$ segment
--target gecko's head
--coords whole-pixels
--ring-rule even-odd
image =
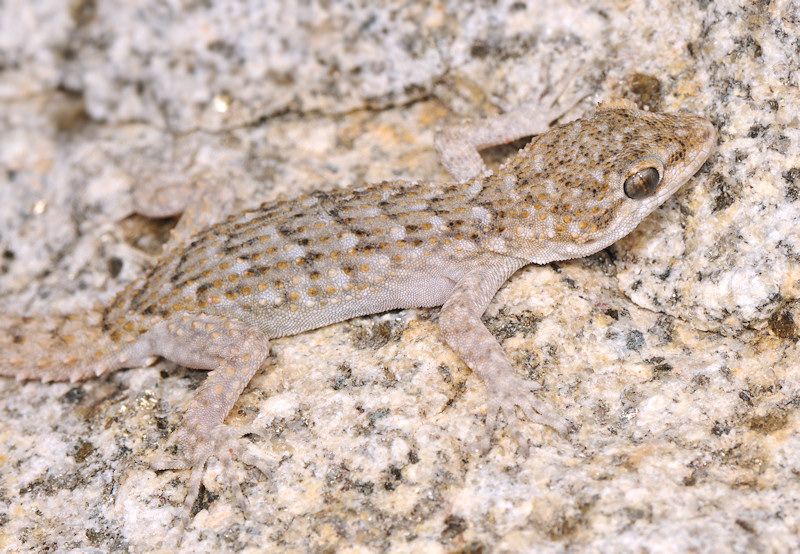
[[[516,163],[516,194],[525,193],[525,200],[533,202],[526,228],[530,238],[546,241],[549,259],[565,259],[583,256],[599,251],[626,235],[688,180],[708,158],[715,140],[715,131],[710,122],[698,116],[680,113],[658,114],[640,111],[627,102],[599,107],[590,117],[555,128],[534,140]]]

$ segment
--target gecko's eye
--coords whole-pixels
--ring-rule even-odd
[[[626,196],[632,199],[642,199],[652,194],[656,189],[660,180],[660,176],[658,170],[652,167],[641,170],[630,176],[624,181],[624,192]]]

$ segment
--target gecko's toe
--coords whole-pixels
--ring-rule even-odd
[[[530,447],[528,437],[521,425],[524,420],[551,428],[556,431],[559,435],[564,436],[575,431],[576,427],[572,422],[557,413],[544,402],[538,399],[533,391],[542,388],[538,383],[515,377],[506,377],[503,381],[495,382],[489,388],[489,398],[487,404],[486,427],[486,435],[481,441],[480,446],[483,454],[489,450],[491,437],[498,424],[498,412],[503,412],[509,434],[519,446],[521,455],[528,455]]]
[[[152,457],[147,461],[154,470],[171,470],[190,469],[191,473],[187,484],[188,491],[183,503],[183,521],[188,522],[192,515],[192,511],[197,500],[208,460],[215,457],[222,465],[222,472],[227,482],[227,488],[231,490],[240,509],[244,512],[247,508],[247,502],[236,476],[236,469],[234,465],[234,458],[242,463],[253,466],[267,476],[271,473],[278,458],[273,455],[253,455],[241,441],[243,435],[254,434],[267,438],[262,429],[252,425],[234,428],[224,424],[219,424],[210,432],[200,435],[196,429],[182,428],[178,431],[178,442],[181,453],[180,457]]]
[[[204,465],[192,467],[190,477],[188,484],[188,491],[183,503],[183,508],[182,519],[186,524],[191,519],[192,513],[192,509],[199,495],[200,486],[202,482],[203,474],[205,470],[205,463],[202,464]]]

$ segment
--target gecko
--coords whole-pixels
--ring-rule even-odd
[[[509,114],[483,122],[468,122],[437,133],[434,146],[455,180],[442,184],[401,180],[306,194],[290,199],[268,202],[206,227],[162,255],[147,274],[126,286],[109,305],[79,313],[42,316],[0,314],[0,374],[21,380],[76,381],[101,376],[120,369],[151,365],[159,356],[184,366],[211,371],[193,396],[174,435],[179,457],[153,458],[153,469],[190,469],[183,509],[188,515],[197,498],[207,462],[212,456],[222,463],[236,498],[244,505],[243,495],[231,469],[233,457],[268,474],[267,457],[255,457],[242,445],[245,434],[264,434],[254,425],[231,427],[224,420],[245,387],[268,357],[270,339],[292,335],[359,316],[397,309],[440,307],[438,325],[442,338],[482,381],[486,391],[485,433],[480,444],[487,451],[501,412],[509,432],[522,449],[527,445],[521,428],[525,420],[568,434],[571,424],[535,396],[539,383],[521,378],[497,341],[480,320],[498,289],[521,267],[581,257],[600,251],[626,235],[693,176],[709,156],[715,141],[715,128],[705,118],[685,113],[652,113],[640,110],[628,101],[601,104],[582,119],[550,128]],[[478,149],[532,135],[536,137],[495,171],[487,171]]]

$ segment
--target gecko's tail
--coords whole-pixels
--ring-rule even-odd
[[[78,314],[71,314],[40,316],[23,316],[11,314],[0,314],[0,375],[15,377],[20,380],[63,381],[75,381],[102,374],[108,369],[107,354],[117,349],[106,332],[102,332],[102,314],[95,310],[89,310]]]

